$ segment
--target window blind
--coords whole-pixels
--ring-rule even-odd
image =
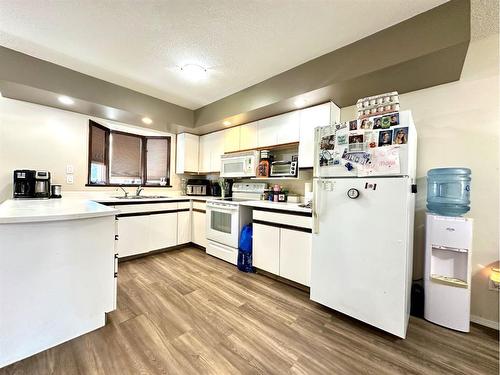
[[[167,182],[168,170],[168,162],[169,144],[168,139],[162,138],[147,138],[146,149],[147,147],[147,156],[146,160],[147,172],[147,183],[159,183],[163,179]]]
[[[124,178],[138,180],[142,178],[141,168],[142,158],[142,139],[138,136],[122,134],[121,133],[111,132],[111,165],[110,174],[112,178]]]
[[[106,130],[96,126],[91,126],[91,147],[90,152],[91,162],[105,164],[106,150]]]

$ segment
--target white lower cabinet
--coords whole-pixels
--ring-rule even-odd
[[[253,249],[252,260],[253,266],[268,272],[279,275],[280,259],[280,228],[263,224],[253,223]]]
[[[192,242],[198,245],[202,246],[206,248],[207,247],[206,232],[206,215],[204,212],[194,211],[192,213]]]
[[[184,244],[191,242],[191,211],[182,211],[177,213],[177,245]]]
[[[116,246],[119,259],[120,258],[141,254],[174,246],[191,242],[192,235],[191,206],[191,201],[179,202],[133,204],[114,206],[120,210],[122,216],[118,215],[117,220],[117,228],[118,240]],[[203,214],[203,226],[200,226],[204,237],[205,227],[204,218],[205,214]]]
[[[148,216],[130,216],[126,217],[119,217],[118,222],[118,232],[119,238],[117,246],[118,252],[118,256],[121,258],[146,252],[148,247],[149,229],[149,223]]]
[[[310,225],[311,218],[297,215],[260,211],[253,210],[253,254],[252,256],[253,266],[265,271],[272,273],[306,286],[310,286],[310,265],[311,259],[312,237]],[[276,222],[277,218],[282,219],[283,222]]]
[[[148,215],[149,219],[149,240],[148,251],[156,250],[174,246],[177,245],[177,212],[173,212],[169,213],[155,214]]]
[[[306,232],[281,228],[279,266],[279,275],[283,277],[304,285],[310,286],[310,270],[311,254],[312,238],[311,234]]]

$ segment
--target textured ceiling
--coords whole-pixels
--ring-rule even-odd
[[[445,2],[444,0],[248,0],[180,0],[146,1],[74,0],[58,1],[36,0],[17,0],[13,1],[0,1],[0,45],[70,68],[75,70],[188,108],[195,109],[241,90],[314,58],[334,50]],[[208,78],[202,82],[193,83],[184,79],[176,68],[187,63],[197,63],[209,68]]]

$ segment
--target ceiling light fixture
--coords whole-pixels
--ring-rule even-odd
[[[231,122],[226,120],[226,121],[223,122],[223,125],[226,126],[230,126],[232,123]]]
[[[299,99],[296,99],[294,103],[297,108],[303,107],[306,103],[306,100],[302,98],[297,98]]]
[[[142,120],[143,123],[149,125],[153,123],[152,119],[151,119],[147,117],[143,117]]]
[[[67,96],[59,96],[58,99],[59,102],[65,105],[72,105],[74,104],[74,100]]]
[[[206,78],[207,74],[207,69],[202,66],[195,64],[186,64],[180,68],[181,71],[189,80],[194,81],[198,81],[203,79]]]

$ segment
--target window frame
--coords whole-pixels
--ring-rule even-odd
[[[162,187],[160,188],[173,187],[170,185],[171,161],[171,136],[142,136],[137,134],[120,131],[116,131],[108,128],[92,120],[89,120],[88,147],[88,157],[87,180],[85,186],[92,187],[136,187],[140,186],[147,187]],[[110,176],[111,172],[110,167],[110,142],[111,134],[119,134],[136,137],[141,140],[141,177],[142,183],[138,184],[124,184],[110,183]],[[166,185],[155,184],[147,183],[147,143],[148,139],[166,139],[168,149],[167,156]],[[104,184],[99,184],[91,183],[92,146],[92,127],[97,127],[105,132],[105,156],[106,178]]]

